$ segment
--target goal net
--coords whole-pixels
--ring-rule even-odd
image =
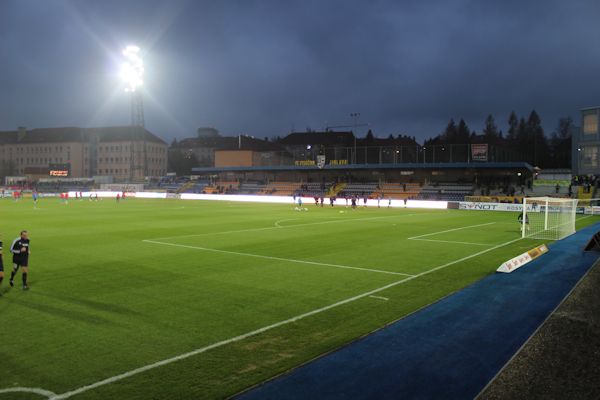
[[[543,197],[523,198],[522,238],[529,238],[553,240],[558,240],[575,233],[575,227],[577,199]]]

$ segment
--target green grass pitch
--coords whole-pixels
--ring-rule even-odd
[[[427,305],[492,273],[502,262],[542,242],[533,240],[519,240],[519,227],[514,213],[447,210],[352,209],[308,206],[308,212],[294,211],[292,205],[280,205],[174,200],[80,201],[61,206],[58,199],[42,199],[36,209],[29,198],[18,202],[0,199],[0,231],[4,245],[5,278],[1,288],[0,309],[0,390],[13,387],[39,388],[57,394],[56,399],[181,399],[224,398],[339,347]],[[8,247],[21,229],[29,229],[31,239],[30,292],[20,290],[20,273],[13,288],[8,288],[11,260]],[[0,400],[50,398],[39,393],[0,393]],[[597,221],[596,216],[578,220],[578,228]]]

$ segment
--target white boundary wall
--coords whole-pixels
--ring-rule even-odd
[[[222,201],[263,203],[288,204],[292,205],[297,204],[291,196],[246,195],[208,194],[203,194],[183,193],[175,196],[162,192],[125,192],[126,197],[163,199],[170,198],[179,198],[183,200],[203,200]],[[402,200],[392,200],[391,207],[396,208],[414,208],[437,209],[447,209],[448,202],[444,201],[412,200],[408,200],[406,203]],[[86,192],[82,192],[83,200],[97,194],[99,198],[116,198],[117,194],[122,194],[122,192],[114,191],[91,191]],[[314,206],[314,197],[302,197],[303,206]],[[367,207],[377,207],[378,203],[378,199],[367,199]],[[342,198],[337,198],[334,206],[346,206],[346,201]],[[387,208],[389,199],[381,199],[379,202],[380,208]],[[69,198],[75,198],[76,192],[72,190],[69,194]],[[324,206],[329,207],[329,198],[324,198]],[[361,198],[356,205],[360,207],[365,206]]]

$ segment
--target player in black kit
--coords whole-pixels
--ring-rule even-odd
[[[16,238],[13,242],[10,250],[13,255],[13,270],[11,273],[11,277],[9,282],[11,286],[14,286],[14,277],[20,267],[22,270],[22,274],[23,290],[28,290],[27,282],[28,270],[28,260],[30,252],[29,245],[30,247],[30,242],[27,231],[23,230],[20,234],[20,237]]]

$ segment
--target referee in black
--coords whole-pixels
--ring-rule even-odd
[[[10,286],[14,286],[14,277],[20,267],[22,270],[22,274],[23,290],[28,290],[27,282],[28,270],[28,259],[30,252],[29,245],[30,247],[30,242],[27,230],[22,230],[20,236],[14,240],[11,246],[11,251],[13,255],[13,269],[11,273]]]

